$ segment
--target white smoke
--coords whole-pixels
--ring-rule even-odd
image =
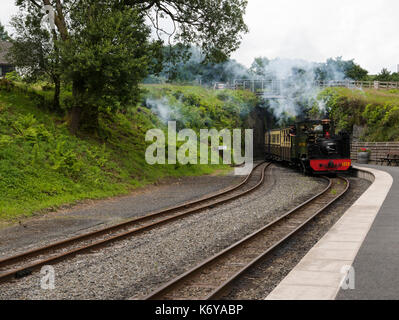
[[[319,101],[317,97],[321,90],[319,86],[315,85],[318,76],[316,73],[321,64],[297,59],[283,59],[277,58],[272,60],[265,66],[264,71],[265,78],[274,81],[274,88],[266,88],[270,90],[265,92],[265,98],[271,97],[269,101],[270,106],[277,118],[281,118],[282,114],[295,117],[304,116],[304,109],[311,108],[313,104],[317,104],[318,108],[323,114],[326,110],[324,101]],[[345,74],[333,66],[329,65],[327,71],[328,77],[337,80],[341,80],[345,79]]]
[[[230,77],[229,81],[233,82],[234,79],[240,79],[247,78],[249,75],[248,69],[244,66],[240,64],[235,60],[228,60],[228,61],[224,63],[224,72],[230,75]]]
[[[177,107],[170,104],[168,99],[167,97],[163,97],[159,99],[146,98],[146,106],[152,110],[162,121],[166,123],[171,120],[177,120],[181,118],[180,112],[179,112]]]

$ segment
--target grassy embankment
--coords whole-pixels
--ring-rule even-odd
[[[52,96],[49,92],[30,88],[28,92],[15,88],[0,87],[0,220],[6,221],[56,208],[61,205],[73,203],[79,200],[103,198],[127,193],[133,189],[159,180],[166,177],[176,177],[208,174],[228,167],[205,165],[150,165],[146,163],[144,155],[148,145],[145,141],[145,133],[152,128],[166,129],[165,124],[143,103],[138,106],[130,107],[125,114],[101,116],[99,129],[96,135],[71,135],[68,130],[65,118],[45,110],[42,105],[49,104]],[[257,99],[249,93],[228,91],[218,92],[197,87],[157,86],[145,86],[146,92],[143,98],[162,99],[172,104],[174,112],[178,115],[179,126],[198,128],[214,127],[219,129],[240,127],[242,123],[241,116],[247,108],[253,108]]]
[[[345,129],[350,132],[355,124],[365,128],[364,135],[360,138],[364,141],[399,141],[399,90],[375,90],[369,89],[359,90],[357,89],[353,90],[345,88],[330,88],[324,90],[319,96],[325,99],[328,108],[339,129]]]

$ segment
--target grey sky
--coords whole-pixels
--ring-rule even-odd
[[[16,6],[14,5],[15,1],[16,0],[0,0],[0,22],[4,25],[5,25],[7,29],[9,29],[9,25],[8,27],[9,21],[10,19],[13,14],[17,13],[18,10]]]
[[[320,0],[250,0],[245,19],[251,32],[244,36],[243,42],[239,50],[231,56],[248,67],[256,56],[295,58],[319,62],[331,57],[343,56],[344,59],[353,59],[372,73],[378,73],[384,66],[391,71],[395,71],[399,62],[399,18],[399,0],[336,0],[332,1]],[[14,0],[0,0],[0,21],[7,26],[10,18],[17,10],[14,5]]]
[[[332,1],[320,0],[280,0],[276,1],[264,0],[249,0],[246,18],[250,33],[245,36],[240,49],[232,57],[248,66],[255,56],[297,58],[319,62],[331,57],[343,56],[344,59],[353,59],[372,73],[377,73],[384,67],[396,72],[396,66],[399,62],[399,0],[336,0]]]

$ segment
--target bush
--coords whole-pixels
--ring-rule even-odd
[[[4,90],[5,91],[10,92],[14,89],[15,85],[14,84],[11,80],[5,78],[1,78],[3,79],[0,79],[0,90]]]
[[[7,79],[11,81],[19,82],[22,81],[22,77],[15,71],[13,71],[8,73],[7,73],[5,77]]]
[[[54,90],[54,86],[49,84],[45,84],[47,85],[42,85],[41,87],[43,91],[50,91]]]
[[[156,181],[164,177],[175,177],[211,173],[226,166],[192,165],[188,166],[174,165],[148,165],[143,157],[148,144],[145,140],[146,131],[155,127],[166,130],[166,126],[151,110],[138,106],[128,106],[126,113],[101,113],[99,117],[99,129],[97,135],[85,135],[81,132],[79,137],[70,134],[64,118],[41,107],[49,101],[48,94],[28,87],[24,88],[19,85],[9,92],[0,89],[0,219],[13,219],[39,211],[84,199],[102,198],[125,193],[136,187]],[[237,92],[229,92],[229,103],[224,103],[216,97],[216,92],[197,87],[164,87],[149,87],[146,96],[159,99],[166,96],[168,101],[176,105],[180,125],[196,129],[210,127],[221,128],[239,128],[242,124],[241,113],[255,106],[252,96]],[[198,106],[182,103],[185,95],[195,98]],[[63,103],[67,103],[69,94],[65,94]]]
[[[319,96],[325,103],[332,119],[334,120],[338,129],[344,129],[351,133],[354,124],[365,127],[367,130],[361,140],[374,141],[395,141],[399,140],[399,93],[395,90],[352,90],[344,88],[329,88],[322,91]]]

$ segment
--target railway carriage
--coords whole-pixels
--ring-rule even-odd
[[[288,128],[270,130],[266,132],[265,139],[266,155],[267,159],[285,162],[301,168],[304,173],[333,173],[346,171],[351,167],[350,152],[350,139],[348,134],[344,132],[334,134],[334,127],[332,122],[328,119],[322,120],[308,120],[296,123]]]

